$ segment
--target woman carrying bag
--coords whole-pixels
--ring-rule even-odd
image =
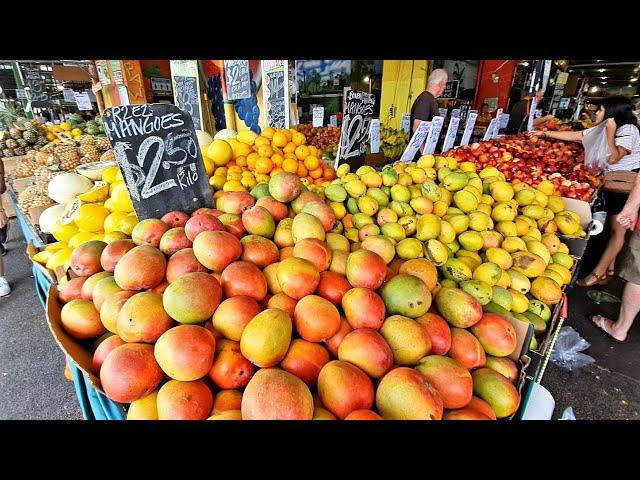
[[[633,104],[629,98],[620,96],[604,98],[596,112],[596,127],[580,131],[546,132],[529,132],[530,136],[548,138],[565,141],[583,142],[585,136],[595,133],[595,129],[602,128],[598,126],[605,122],[603,133],[608,148],[609,156],[599,160],[605,175],[609,172],[631,171],[636,172],[640,171],[640,128],[636,117],[633,112]],[[615,273],[615,259],[624,245],[626,229],[617,221],[617,214],[621,212],[627,199],[628,194],[605,191],[604,195],[606,212],[610,217],[610,236],[609,241],[598,263],[591,273],[576,283],[581,286],[586,287],[606,283]],[[584,156],[590,156],[588,150]]]
[[[8,219],[3,207],[1,197],[0,198],[0,297],[5,297],[11,293],[11,289],[8,282],[4,276],[4,267],[2,258],[6,253],[6,249],[3,243],[7,240]],[[4,165],[2,161],[0,161],[0,196],[6,191],[6,187],[4,171]]]

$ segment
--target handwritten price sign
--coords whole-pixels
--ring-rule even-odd
[[[425,140],[430,132],[432,123],[428,122],[422,121],[416,129],[410,141],[402,155],[400,160],[406,163],[410,163],[414,158],[416,154],[422,146],[424,144]]]
[[[350,90],[345,94],[345,107],[342,125],[339,151],[335,161],[335,167],[344,162],[364,155],[366,151],[366,145],[370,131],[370,126],[373,114],[374,97],[366,92]]]

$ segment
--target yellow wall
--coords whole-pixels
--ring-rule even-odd
[[[428,60],[385,60],[383,66],[380,118],[382,124],[399,129],[401,125],[403,113],[410,113],[412,105],[415,99],[426,87],[427,79],[432,67],[432,61]],[[395,106],[395,117],[390,117],[390,110],[391,106]]]

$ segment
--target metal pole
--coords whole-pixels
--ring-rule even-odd
[[[24,84],[20,67],[17,61],[13,61],[12,64],[12,68],[17,87],[20,89],[24,89]],[[32,111],[26,112],[26,108],[28,100],[20,99],[21,100],[16,99],[16,101],[19,101],[23,107],[25,113],[30,120],[34,118]]]

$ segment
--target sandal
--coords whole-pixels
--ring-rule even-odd
[[[605,330],[605,324],[606,318],[599,314],[593,314],[586,317],[599,329],[597,330],[602,332],[611,340],[617,343],[627,343],[628,337],[624,340],[620,340],[613,337],[609,332]],[[594,317],[601,317],[599,322],[594,321]]]
[[[576,284],[581,287],[590,287],[600,283],[604,278],[605,280],[607,276],[606,274],[601,276],[593,272],[591,272],[585,277],[584,278],[577,281]],[[595,280],[592,282],[588,280],[592,276]]]

